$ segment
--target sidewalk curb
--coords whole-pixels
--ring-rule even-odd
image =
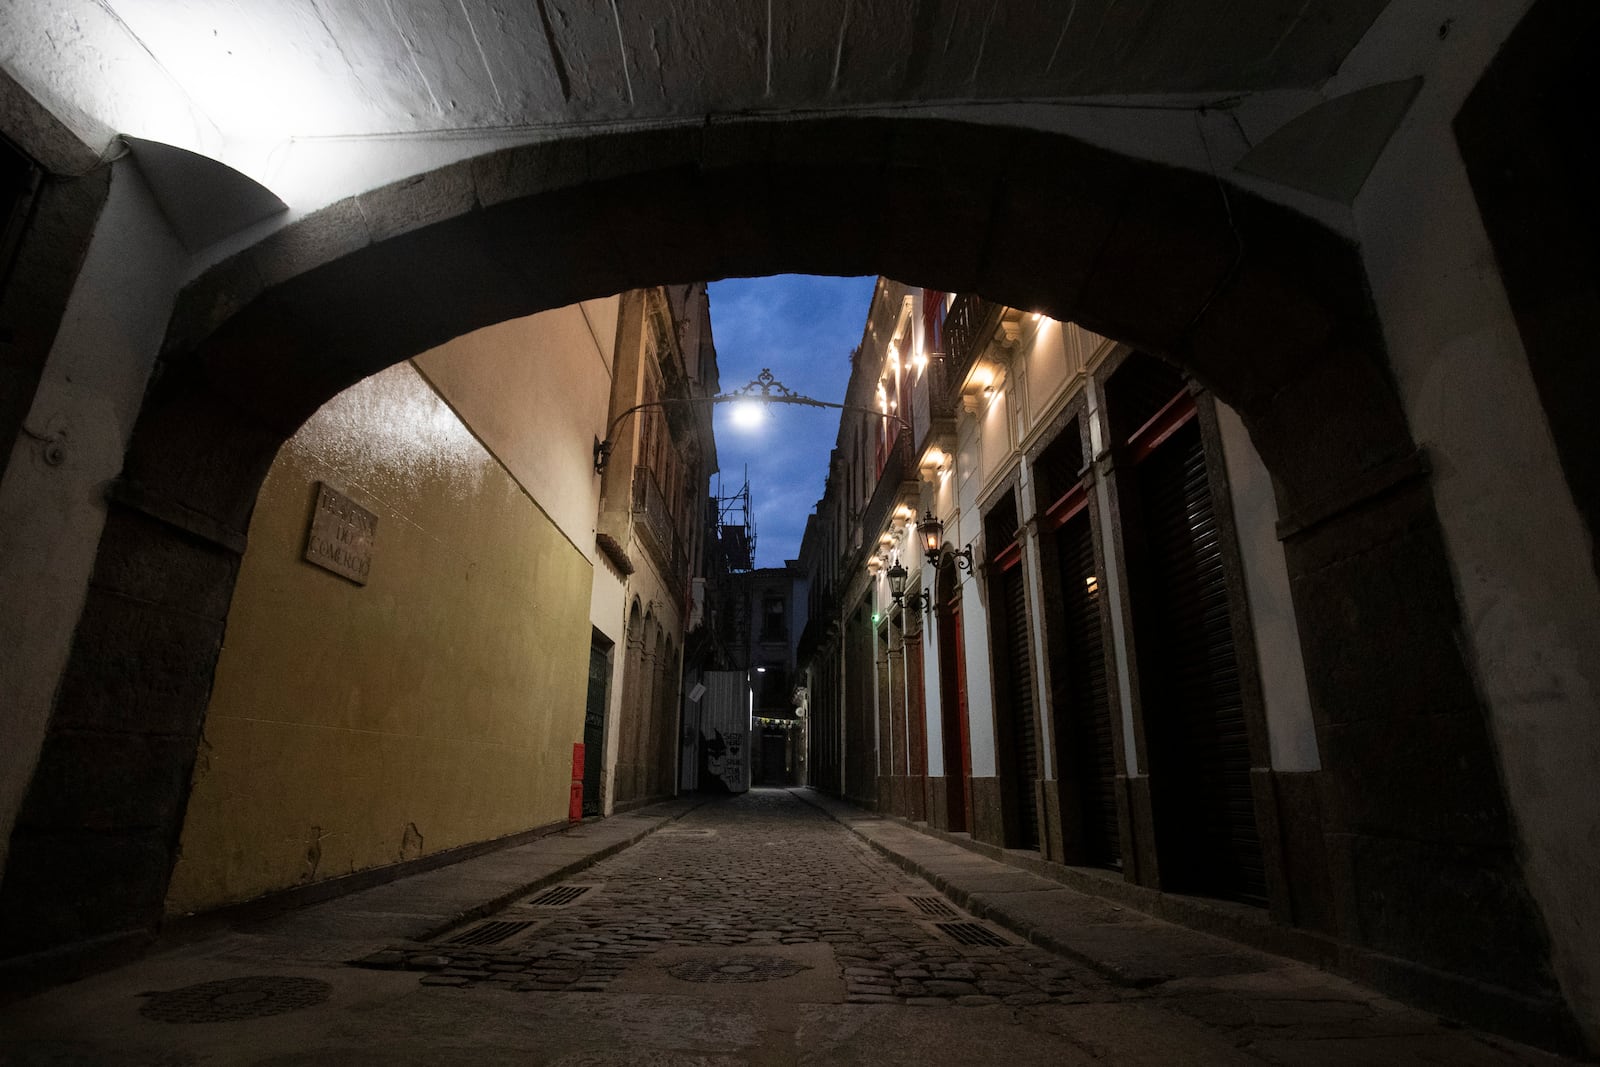
[[[1113,965],[1087,955],[1021,919],[984,902],[975,901],[972,894],[916,860],[893,849],[862,831],[856,823],[872,821],[894,826],[899,823],[867,812],[853,819],[831,809],[807,790],[791,789],[790,792],[834,820],[874,850],[903,869],[927,881],[974,916],[993,922],[1030,943],[1053,951],[1084,964],[1120,986],[1132,989],[1144,989],[1159,983],[1144,975],[1131,975]]]
[[[626,814],[630,817],[648,813],[652,807],[683,804],[682,810],[664,817],[625,839],[611,843],[587,855],[464,910],[453,917],[427,930],[417,937],[399,939],[419,943],[428,943],[465,924],[502,910],[518,898],[531,892],[562,881],[638,843],[663,828],[681,819],[708,801],[706,797],[680,798],[633,809]]]
[[[1183,922],[1117,897],[1100,897],[1158,922],[1229,945],[1232,950],[1263,956],[1284,965],[1309,967],[1404,1003],[1412,1009],[1446,1018],[1562,1055],[1579,1055],[1582,1048],[1562,1002],[1522,996],[1513,991],[1443,975],[1404,961],[1343,946],[1331,960],[1275,950],[1211,930],[1198,930]],[[1123,988],[1151,991],[1182,974],[1133,973],[1071,945],[989,901],[974,901],[974,895],[910,856],[898,852],[863,828],[870,823],[901,829],[955,847],[1039,880],[1044,885],[1091,897],[1099,896],[992,857],[964,842],[929,833],[903,819],[870,812],[832,796],[802,786],[789,791],[835,821],[893,863],[927,881],[972,914],[989,921],[1032,943],[1085,965]]]
[[[1031,943],[1081,963],[1121,987],[1134,990],[1148,989],[1166,980],[1151,976],[1131,974],[1112,964],[1085,953],[1029,923],[986,902],[975,901],[972,894],[914,859],[896,851],[859,829],[856,823],[872,821],[895,826],[903,825],[896,821],[863,811],[858,818],[851,819],[833,810],[808,790],[790,789],[792,794],[834,820],[874,850],[901,868],[924,879],[974,916],[992,922]],[[1072,893],[1077,891],[1040,877],[1041,882]],[[998,865],[1009,866],[998,860],[990,860]],[[845,802],[833,801],[843,807]]]

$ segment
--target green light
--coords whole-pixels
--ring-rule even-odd
[[[880,620],[880,616],[878,612],[873,612],[872,617],[872,623],[877,624]]]

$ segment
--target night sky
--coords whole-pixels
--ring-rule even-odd
[[[861,339],[875,278],[842,278],[792,275],[758,279],[733,279],[709,284],[713,332],[723,393],[743,387],[766,367],[792,391],[830,402],[842,402],[850,370],[850,353]],[[715,430],[723,496],[738,491],[748,463],[757,536],[756,567],[772,567],[797,556],[806,520],[824,489],[829,455],[837,434],[839,412],[788,405],[771,405],[769,419],[757,430],[732,425],[731,404],[715,408]]]

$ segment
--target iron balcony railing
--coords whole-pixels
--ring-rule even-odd
[[[913,454],[920,456],[935,439],[955,433],[955,416],[960,407],[956,402],[955,386],[949,383],[948,361],[942,353],[936,352],[930,354],[921,379],[912,395],[911,418],[914,431],[911,444]]]
[[[943,336],[945,348],[945,384],[951,395],[960,389],[974,363],[982,353],[992,337],[1003,306],[983,298],[974,293],[958,294],[946,315],[943,327]]]
[[[641,539],[657,559],[673,588],[687,587],[687,559],[682,537],[679,533],[666,500],[650,468],[642,465],[635,468],[633,483],[633,512],[635,523],[642,535]]]
[[[837,600],[831,587],[811,604],[807,621],[797,645],[796,658],[797,669],[803,671],[812,667],[812,661],[819,651],[829,645],[837,635],[839,628],[837,616],[838,607]]]
[[[909,431],[903,430],[896,436],[869,501],[859,517],[857,529],[863,533],[859,543],[867,555],[876,549],[878,534],[889,526],[892,509],[916,487],[916,471],[912,463]]]

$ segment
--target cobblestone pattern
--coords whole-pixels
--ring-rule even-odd
[[[540,918],[541,924],[503,944],[483,947],[402,944],[357,961],[362,966],[427,971],[423,984],[463,986],[489,985],[523,991],[603,991],[620,972],[665,946],[726,946],[732,948],[825,942],[835,949],[851,1003],[930,1005],[1026,1005],[1118,999],[1118,994],[1094,972],[1036,946],[972,947],[942,939],[904,897],[937,895],[937,890],[882,859],[832,820],[786,792],[772,789],[709,803],[638,844],[588,869],[572,882],[600,886],[569,907],[553,910],[520,903],[493,917],[503,919]]]

